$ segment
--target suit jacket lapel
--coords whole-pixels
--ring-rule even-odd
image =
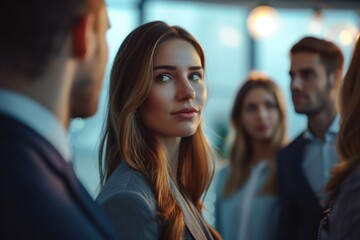
[[[75,173],[69,163],[68,164],[54,148],[47,142],[48,146],[41,145],[39,146],[44,146],[42,150],[46,155],[44,158],[47,162],[49,167],[63,180],[73,198],[74,201],[84,214],[90,222],[93,222],[94,226],[98,227],[98,230],[102,232],[104,236],[108,236],[109,239],[115,239],[115,231],[110,227],[114,226],[100,210],[95,203],[89,194],[84,188],[77,178]]]
[[[23,123],[11,117],[0,115],[0,121],[8,124],[13,127],[18,131],[20,131],[22,136],[26,139],[29,144],[41,154],[44,164],[50,169],[48,169],[54,177],[58,177],[67,188],[74,202],[87,218],[89,222],[92,222],[104,236],[107,236],[107,239],[115,239],[116,234],[111,227],[112,225],[103,214],[77,179],[76,176],[71,167],[54,147],[45,139]]]
[[[295,173],[293,177],[295,181],[296,180],[298,188],[297,187],[297,192],[304,194],[300,198],[304,200],[304,197],[308,199],[308,201],[313,202],[320,206],[318,202],[318,200],[309,183],[307,179],[303,170],[302,164],[304,160],[306,149],[307,144],[309,143],[309,139],[304,139],[303,134],[302,134],[298,140],[297,139],[298,143],[296,144],[292,155],[293,155],[295,159],[294,164],[289,165],[293,167],[293,170],[288,172],[290,172]]]

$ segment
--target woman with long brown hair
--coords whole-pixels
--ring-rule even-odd
[[[201,196],[208,187],[213,175],[213,155],[201,128],[202,116],[206,99],[206,91],[204,79],[205,57],[202,48],[193,36],[181,27],[167,25],[163,22],[157,21],[141,25],[129,34],[120,47],[111,70],[108,112],[100,149],[100,171],[102,188],[97,200],[113,220],[117,227],[120,235],[125,239],[220,239],[219,235],[204,220],[201,213],[202,205]]]
[[[216,228],[225,240],[260,240],[265,239],[269,240],[276,239],[276,226],[278,210],[278,201],[276,197],[276,155],[285,142],[286,130],[285,104],[281,92],[275,83],[265,75],[260,73],[251,73],[237,94],[231,115],[231,121],[235,135],[232,145],[229,164],[220,170],[216,177],[216,192],[217,196],[215,207]]]
[[[320,225],[319,239],[334,240],[356,240],[360,239],[360,146],[360,68],[360,41],[358,40],[355,47],[349,68],[344,78],[342,87],[340,93],[339,110],[341,117],[340,124],[340,128],[338,136],[338,153],[341,161],[332,170],[333,176],[326,187],[326,191],[329,195],[329,207]]]

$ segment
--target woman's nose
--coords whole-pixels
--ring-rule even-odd
[[[177,99],[180,101],[187,101],[195,99],[196,93],[192,85],[188,79],[184,77],[181,77],[183,78],[179,80],[176,85],[177,89]]]

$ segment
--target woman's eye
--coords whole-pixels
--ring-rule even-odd
[[[267,102],[265,103],[267,104],[265,104],[267,108],[271,109],[276,108],[277,108],[277,104],[275,102],[269,101]]]
[[[190,73],[189,80],[193,81],[197,81],[201,79],[202,77],[200,73],[192,73],[191,75]]]
[[[253,112],[257,110],[257,106],[254,104],[247,104],[247,106],[246,104],[244,108],[245,110],[245,111],[249,112]]]
[[[172,79],[171,78],[168,74],[161,74],[157,76],[156,76],[155,80],[161,82],[166,82]]]

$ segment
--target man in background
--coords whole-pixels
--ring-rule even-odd
[[[96,112],[108,54],[105,34],[109,26],[105,5],[102,0],[21,0],[1,2],[0,27],[1,32],[0,45],[0,177],[1,193],[0,216],[1,222],[0,239],[117,239],[111,224],[77,179],[71,167],[71,153],[66,134],[71,117],[89,117]]]
[[[336,151],[336,139],[339,128],[339,117],[336,110],[335,103],[339,86],[341,81],[344,58],[340,49],[332,42],[312,37],[305,37],[295,44],[290,51],[291,66],[289,72],[291,80],[290,84],[294,108],[297,113],[307,115],[307,129],[279,153],[278,160],[278,175],[281,210],[279,229],[280,240],[308,240],[317,239],[317,233],[325,202],[324,188],[329,179],[331,167],[339,161]]]

